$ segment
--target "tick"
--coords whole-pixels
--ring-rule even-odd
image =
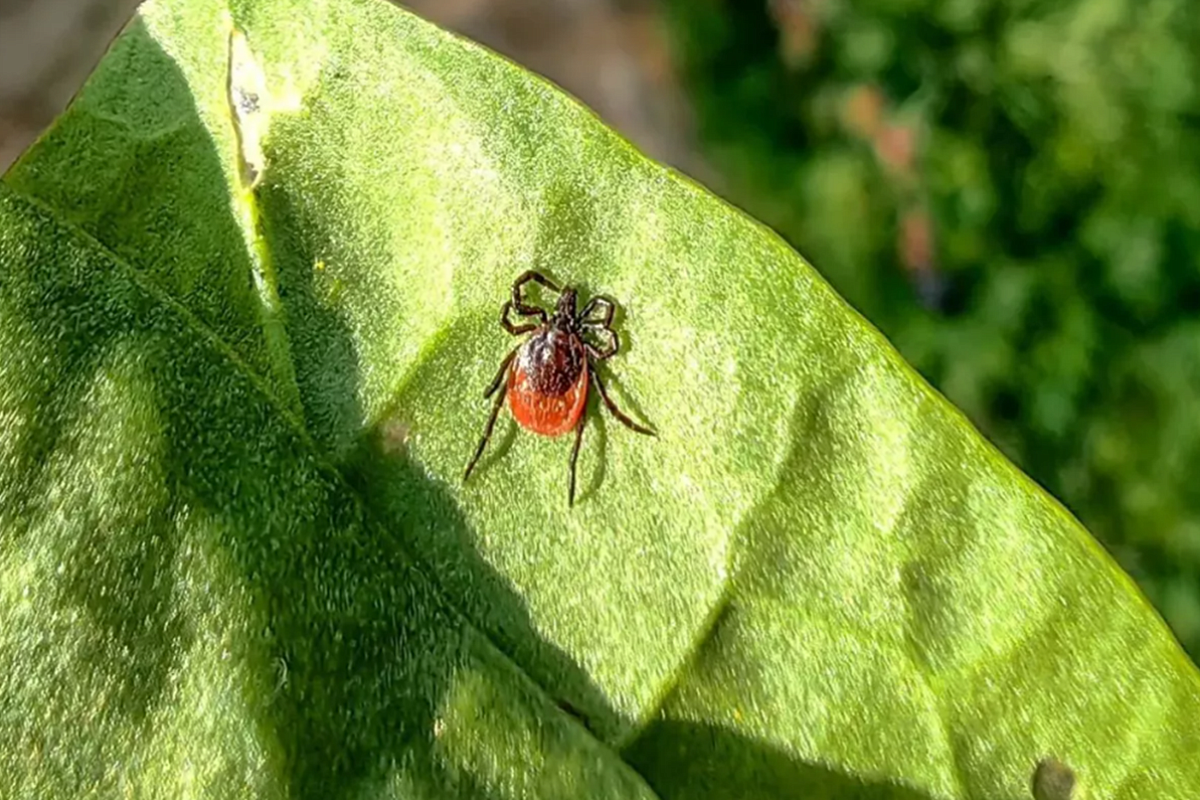
[[[506,398],[516,423],[527,430],[543,436],[556,437],[575,430],[575,439],[569,462],[568,506],[573,506],[576,483],[576,466],[586,421],[585,409],[590,389],[594,385],[607,409],[627,427],[639,433],[654,436],[653,431],[636,423],[620,410],[608,395],[597,369],[597,364],[615,355],[620,349],[620,339],[611,326],[616,304],[605,297],[594,297],[577,313],[577,291],[571,287],[560,287],[541,273],[530,270],[519,276],[512,286],[511,298],[501,307],[501,325],[512,335],[533,334],[504,358],[484,397],[497,396],[478,446],[464,473],[464,483],[478,462],[492,434],[499,413]],[[544,309],[526,302],[524,289],[532,281],[560,295],[551,315]],[[601,348],[584,339],[589,333],[602,340]],[[512,312],[529,321],[519,320],[516,325],[509,317]]]

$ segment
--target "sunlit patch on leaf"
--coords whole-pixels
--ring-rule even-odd
[[[266,165],[261,142],[268,132],[269,120],[269,100],[265,77],[242,31],[232,27],[229,37],[229,77],[228,82],[229,102],[238,139],[242,182],[247,189],[253,189],[260,180]]]

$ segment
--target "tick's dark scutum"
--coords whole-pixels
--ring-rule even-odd
[[[577,382],[585,366],[585,351],[578,337],[551,324],[531,337],[522,348],[519,358],[518,368],[527,375],[531,388],[538,393],[550,396],[560,396],[566,394]]]

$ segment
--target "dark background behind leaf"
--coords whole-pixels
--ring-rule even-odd
[[[1194,658],[1200,651],[1200,489],[1200,312],[1200,19],[1185,0],[854,0],[661,0],[469,0],[438,4],[413,0],[412,7],[561,82],[656,157],[694,175],[781,232],[1009,457],[1057,496],[1108,546],[1158,607]]]

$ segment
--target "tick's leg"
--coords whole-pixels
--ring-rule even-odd
[[[656,436],[655,432],[636,423],[623,413],[608,396],[605,388],[596,369],[589,363],[590,377],[595,384],[601,396],[602,400],[608,409],[618,420],[631,429],[637,432],[647,435]]]
[[[598,296],[591,299],[585,307],[579,317],[580,321],[585,325],[589,327],[595,327],[608,328],[611,324],[615,310],[615,304],[610,300],[602,296]],[[600,305],[605,309],[602,317],[594,320],[589,318],[591,313]]]
[[[591,358],[598,361],[607,359],[618,352],[620,346],[620,342],[617,333],[610,328],[597,328],[592,330],[598,333],[603,332],[608,334],[610,339],[608,346],[603,351],[593,345],[585,342],[585,348]]]
[[[540,315],[541,323],[528,323],[519,325],[515,325],[509,318],[509,313],[513,306],[511,301],[507,301],[502,308],[501,323],[504,328],[512,335],[520,335],[537,329],[540,324],[544,324],[546,320],[546,316],[544,311],[540,309],[533,309]]]
[[[492,434],[495,423],[502,405],[506,396],[506,392],[502,391],[497,393],[491,414],[486,425],[483,435],[473,456],[468,464],[464,473],[463,479],[464,484],[479,460]]]
[[[577,427],[576,436],[571,455],[570,460],[569,493],[569,507],[573,507],[576,483],[576,467],[586,421],[586,413],[580,417]]]
[[[524,315],[539,315],[542,322],[546,321],[546,312],[538,307],[528,305],[523,302],[523,294],[522,289],[527,282],[533,281],[555,292],[561,291],[560,287],[540,273],[534,270],[528,270],[518,277],[512,287],[512,305],[520,313]]]
[[[492,395],[499,387],[512,361],[516,355],[520,347],[513,349],[502,361],[498,371],[493,380],[484,394],[484,399]]]
[[[589,354],[596,360],[604,360],[616,354],[620,347],[620,341],[616,332],[611,328],[611,324],[615,310],[615,306],[613,302],[601,296],[596,296],[585,307],[579,318],[583,329],[597,334],[606,333],[609,338],[609,345],[603,350],[593,345],[586,344]],[[594,319],[589,317],[597,307],[604,309],[601,317]]]

